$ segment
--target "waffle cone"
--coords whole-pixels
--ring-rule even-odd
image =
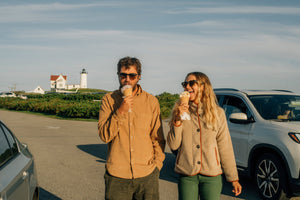
[[[183,96],[185,97],[180,97],[181,104],[182,103],[188,103],[189,101],[189,96]]]
[[[132,95],[132,88],[128,88],[124,90],[123,93],[124,96],[128,96]]]
[[[185,91],[180,94],[180,99],[181,103],[188,103],[189,101],[190,96],[189,92]]]

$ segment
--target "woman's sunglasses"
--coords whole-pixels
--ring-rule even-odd
[[[127,77],[128,75],[130,79],[131,80],[135,80],[138,74],[134,73],[128,73],[130,74],[124,73],[119,73],[119,77],[122,79],[126,79]]]
[[[190,81],[186,81],[181,83],[181,85],[185,88],[188,86],[186,85],[190,85],[190,87],[194,86],[197,82],[198,85],[198,81],[196,80],[192,80]]]

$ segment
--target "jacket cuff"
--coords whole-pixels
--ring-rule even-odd
[[[174,128],[175,127],[179,127],[183,124],[182,123],[181,121],[179,125],[176,125],[175,121],[173,121]]]
[[[234,182],[238,182],[239,180],[238,178],[237,180],[229,181],[227,181],[231,183]]]

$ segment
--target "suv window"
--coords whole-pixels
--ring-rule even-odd
[[[11,149],[7,140],[7,138],[2,128],[3,127],[0,123],[0,166],[1,166],[8,160],[12,157],[12,153]]]
[[[252,95],[254,96],[249,96],[249,100],[250,99],[257,110],[263,118],[268,120],[287,121],[285,120],[294,121],[300,121],[300,96],[286,95]]]
[[[225,111],[225,113],[228,120],[229,118],[229,116],[233,113],[244,113],[246,114],[248,119],[250,119],[251,115],[251,114],[246,105],[243,101],[243,100],[237,97],[233,96],[225,96],[223,102],[223,106],[222,106]]]

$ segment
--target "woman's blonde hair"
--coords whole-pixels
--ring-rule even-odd
[[[199,88],[198,95],[196,98],[198,98],[199,105],[200,111],[200,116],[203,121],[205,126],[210,129],[215,130],[217,130],[217,124],[218,120],[217,111],[218,106],[217,99],[214,92],[210,81],[208,77],[208,76],[201,72],[192,72],[187,74],[185,80],[189,77],[187,76],[193,75],[195,76],[198,83]],[[174,121],[178,111],[177,107],[179,106],[180,102],[181,101],[177,101],[174,106],[171,115],[170,126]],[[200,84],[204,84],[204,90],[200,91]],[[201,92],[202,92],[202,96],[200,100],[200,93]]]

